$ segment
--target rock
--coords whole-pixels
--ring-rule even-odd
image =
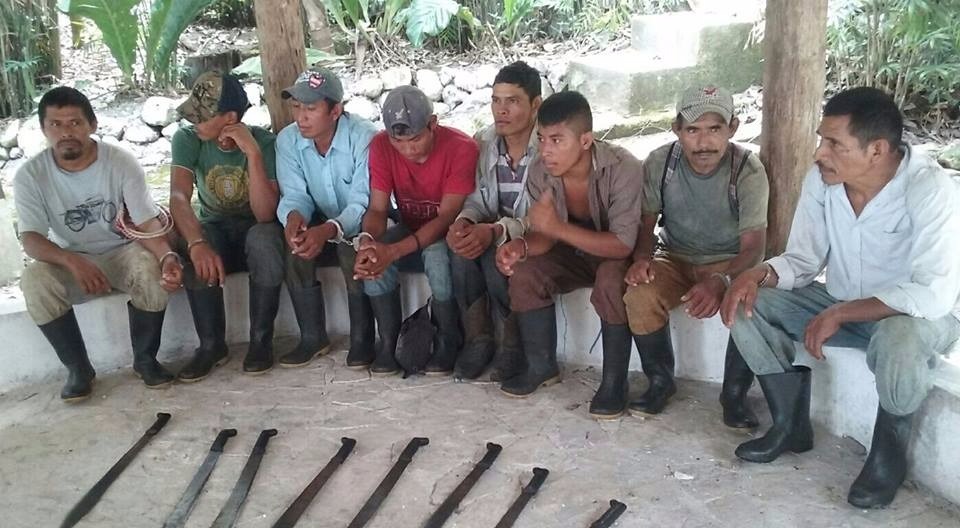
[[[159,132],[154,128],[143,123],[133,123],[124,128],[124,141],[136,144],[147,144],[156,141],[160,136]]]
[[[451,84],[444,87],[442,94],[442,101],[451,106],[455,106],[463,102],[469,95],[468,93],[458,88],[455,85]]]
[[[546,77],[554,91],[562,91],[566,84],[565,80],[569,65],[569,61],[563,60],[558,60],[547,65]]]
[[[379,97],[377,102],[380,107],[382,108],[384,104],[389,92],[383,92]]]
[[[939,155],[937,159],[940,164],[947,168],[951,169],[960,170],[960,141],[954,141],[945,148]]]
[[[500,69],[499,67],[491,64],[485,64],[476,69],[476,74],[480,82],[480,88],[485,87],[492,87],[496,77]]]
[[[268,110],[265,106],[254,106],[247,109],[241,121],[250,126],[256,126],[269,129],[271,125],[271,117]]]
[[[486,85],[484,80],[479,75],[477,71],[463,70],[459,70],[454,78],[453,83],[457,88],[466,92],[472,92]]]
[[[378,105],[369,99],[362,97],[357,97],[352,99],[344,105],[344,110],[358,117],[371,121],[378,121],[381,117]]]
[[[484,87],[477,90],[468,95],[468,97],[464,100],[463,104],[474,106],[481,106],[490,104],[492,98],[493,92],[492,88],[488,87]]]
[[[442,119],[442,124],[456,128],[471,136],[483,128],[493,123],[493,115],[487,107],[475,107],[461,110],[459,107],[450,114]]]
[[[4,147],[0,146],[0,161],[5,161],[9,160],[9,155],[8,150]]]
[[[125,146],[122,141],[112,136],[105,136],[102,138],[102,142],[113,146],[118,146],[123,147],[128,149],[126,150],[132,150],[132,145]]]
[[[431,101],[439,101],[442,95],[443,85],[437,72],[427,69],[421,69],[416,72],[416,79],[417,85]]]
[[[401,66],[388,68],[379,75],[382,82],[384,90],[390,90],[398,86],[407,85],[412,84],[412,72],[410,68]]]
[[[0,132],[0,147],[8,149],[17,146],[17,135],[20,129],[20,121],[17,119],[12,119]]]
[[[264,90],[261,85],[254,83],[248,83],[244,85],[244,90],[250,104],[254,106],[261,106]]]
[[[180,129],[180,122],[175,122],[168,125],[161,130],[161,136],[165,138],[172,138],[175,133]]]
[[[533,68],[537,70],[542,76],[546,75],[547,70],[546,63],[544,60],[538,57],[524,57],[519,60],[524,62]]]
[[[452,110],[451,106],[445,103],[441,102],[434,102],[433,105],[434,114],[441,116],[448,114]]]
[[[41,152],[47,148],[47,140],[40,127],[38,119],[27,119],[22,124],[17,135],[17,145],[22,151],[24,156],[29,158]]]
[[[369,77],[364,77],[357,81],[351,88],[352,93],[359,95],[372,100],[380,96],[384,88],[384,83],[380,77],[376,77],[368,76]]]
[[[158,96],[151,96],[144,103],[141,112],[141,120],[148,125],[162,127],[166,126],[177,119],[176,108],[178,105],[178,101],[170,98]]]
[[[123,132],[127,125],[125,120],[119,118],[106,116],[98,118],[97,125],[97,133],[101,136],[110,136],[120,140],[123,136]]]
[[[12,147],[8,152],[8,156],[10,160],[16,160],[21,158],[24,156],[24,152],[22,148],[18,147]]]
[[[171,142],[167,139],[162,137],[151,144],[149,148],[141,149],[141,156],[139,160],[141,165],[147,167],[161,165],[169,161],[171,152]]]
[[[444,86],[449,85],[454,79],[456,75],[457,71],[456,69],[448,66],[443,66],[440,70],[438,74],[439,79]]]
[[[546,77],[541,77],[541,98],[545,99],[554,93],[555,93],[549,81]]]

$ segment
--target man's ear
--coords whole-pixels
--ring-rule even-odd
[[[673,121],[671,126],[673,133],[679,137],[682,130],[683,125],[680,119],[678,118]]]
[[[875,159],[884,157],[889,154],[892,149],[890,143],[884,139],[878,139],[870,142],[867,146],[867,155]]]
[[[536,115],[543,101],[542,97],[540,96],[535,96],[531,101],[532,113],[533,111],[534,116]]]
[[[582,150],[589,150],[592,146],[595,140],[594,135],[592,131],[581,133],[580,138],[580,142]]]
[[[728,126],[729,128],[729,135],[731,139],[736,133],[739,127],[740,123],[739,119],[736,117],[732,117]]]
[[[330,109],[330,114],[334,119],[338,119],[342,115],[344,111],[344,106],[342,102],[335,103]]]
[[[436,114],[433,114],[428,121],[427,127],[432,131],[435,129],[438,124],[438,118]]]

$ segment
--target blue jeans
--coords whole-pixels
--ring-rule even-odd
[[[497,247],[492,243],[489,248],[480,256],[475,259],[468,259],[455,254],[451,255],[451,265],[455,295],[462,311],[466,311],[478,298],[488,294],[492,306],[504,316],[510,314],[508,288],[508,278],[497,269],[495,259]]]
[[[932,386],[936,355],[947,353],[960,335],[960,322],[952,315],[930,320],[898,314],[875,322],[847,323],[828,341],[827,345],[865,349],[868,367],[874,373],[881,407],[896,416],[910,414],[918,409]],[[796,352],[794,341],[802,341],[808,322],[819,313],[840,301],[832,297],[821,283],[814,283],[805,287],[790,291],[768,288],[759,291],[752,318],[746,318],[741,309],[730,332],[746,362],[758,376],[792,371]]]
[[[398,287],[399,279],[399,268],[402,261],[405,265],[411,259],[418,259],[422,261],[423,269],[426,275],[433,299],[441,302],[453,300],[452,275],[450,265],[450,252],[444,239],[441,239],[415,253],[410,254],[391,264],[379,279],[363,281],[363,287],[366,294],[371,297],[383,295],[393,292]],[[396,225],[389,228],[381,240],[384,243],[394,243],[408,237],[411,233],[405,226]]]

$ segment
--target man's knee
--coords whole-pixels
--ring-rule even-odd
[[[145,249],[135,251],[123,264],[128,267],[126,274],[127,278],[127,292],[131,298],[131,302],[137,309],[154,312],[164,310],[168,302],[169,293],[160,286],[161,279],[160,268],[154,255]]]
[[[275,222],[268,223],[257,223],[248,230],[245,239],[245,246],[247,266],[250,271],[250,280],[261,286],[277,286],[283,281],[286,267],[284,263],[285,251],[282,225]]]
[[[636,286],[629,286],[623,296],[624,303],[632,333],[636,335],[646,335],[660,329],[668,322],[669,312],[665,309],[656,286],[652,284],[640,284]]]
[[[45,324],[58,318],[70,310],[70,304],[67,300],[66,287],[62,280],[62,274],[56,265],[43,262],[33,262],[25,268],[21,276],[20,285],[28,312],[33,320],[39,325]]]
[[[933,372],[936,366],[936,356],[931,343],[933,337],[927,334],[934,329],[924,320],[908,316],[893,316],[878,322],[867,352],[868,367],[875,373],[877,388],[881,406],[890,413],[898,415],[907,415],[917,410],[932,386]]]
[[[535,260],[515,263],[513,274],[509,277],[508,290],[511,310],[521,312],[544,307],[553,303],[553,294],[558,289],[553,276],[545,272],[535,265]]]

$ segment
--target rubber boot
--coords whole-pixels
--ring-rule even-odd
[[[425,368],[425,374],[429,376],[439,376],[452,374],[458,358],[458,353],[463,345],[463,334],[460,324],[459,311],[455,300],[441,301],[434,299],[431,303],[431,319],[437,329],[434,339],[433,354]]]
[[[371,374],[378,376],[394,375],[400,372],[400,368],[395,358],[396,348],[402,322],[402,312],[399,288],[390,293],[369,297],[370,302],[377,324],[380,340],[380,346],[370,367]]]
[[[483,295],[474,302],[462,315],[465,333],[465,345],[456,362],[454,373],[456,379],[477,379],[490,362],[494,355],[494,337],[487,296]]]
[[[633,336],[641,359],[642,369],[648,380],[648,388],[640,397],[629,404],[630,410],[643,414],[654,415],[661,413],[667,404],[670,397],[676,393],[676,385],[673,378],[675,362],[670,333],[669,324],[650,334]]]
[[[278,362],[283,367],[296,367],[307,366],[315,358],[330,351],[330,342],[326,329],[324,301],[322,285],[318,284],[309,288],[288,288],[291,300],[300,331],[300,340],[297,346],[291,351],[279,358]]]
[[[557,339],[555,306],[551,305],[543,308],[522,312],[515,312],[517,316],[524,353],[527,361],[527,368],[524,372],[501,383],[500,390],[510,396],[517,397],[525,397],[533,393],[538,389],[557,383],[562,379],[556,356]]]
[[[783,452],[790,451],[797,453],[808,451],[813,448],[813,431],[809,416],[810,392],[812,378],[810,368],[803,366],[795,366],[793,371],[782,373],[757,376],[769,407],[773,424],[763,437],[740,444],[734,452],[738,457],[751,462],[766,463],[773,461]]]
[[[614,419],[623,415],[627,407],[628,391],[628,383],[627,379],[632,343],[631,339],[632,335],[627,325],[617,325],[601,322],[601,329],[603,353],[602,379],[601,384],[591,402],[588,412],[597,419]]]
[[[67,380],[61,391],[60,398],[66,402],[75,402],[88,398],[92,392],[92,384],[96,374],[89,360],[82,336],[73,310],[71,309],[63,315],[48,323],[38,326],[53,348],[61,362],[68,370]]]
[[[878,407],[871,448],[865,464],[849,491],[848,502],[859,508],[878,508],[890,505],[906,476],[907,468],[906,452],[912,427],[912,414],[903,416],[894,415]]]
[[[728,341],[726,353],[723,383],[719,400],[723,410],[723,421],[726,426],[740,429],[757,427],[759,422],[756,416],[747,404],[746,397],[754,379],[754,374],[742,357],[731,336]]]
[[[133,370],[140,377],[149,388],[161,388],[174,382],[175,376],[164,368],[156,359],[159,349],[165,310],[151,312],[137,309],[129,301],[127,305],[133,358]]]
[[[178,373],[178,378],[184,382],[196,382],[208,377],[214,367],[223,365],[229,360],[228,348],[225,342],[225,311],[223,299],[223,290],[219,286],[186,291],[200,345],[194,352],[194,358]]]
[[[250,341],[248,351],[243,361],[243,372],[249,374],[261,374],[273,369],[273,345],[274,323],[279,307],[280,286],[258,286],[250,282],[249,290]]]
[[[519,328],[516,314],[511,312],[505,315],[500,313],[499,310],[494,310],[494,327],[496,339],[496,344],[494,356],[490,370],[489,379],[494,382],[501,382],[521,374],[526,368],[525,358],[522,347]]]
[[[369,298],[361,292],[352,293],[348,292],[347,298],[350,324],[350,345],[346,360],[346,367],[356,369],[366,369],[373,361],[376,353],[374,331],[374,317]]]

